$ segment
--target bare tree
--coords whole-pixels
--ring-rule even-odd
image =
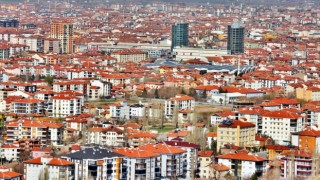
[[[50,179],[50,176],[49,171],[47,167],[44,167],[40,172],[38,179],[39,180],[46,180]]]

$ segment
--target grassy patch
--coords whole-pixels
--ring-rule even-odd
[[[168,132],[176,128],[172,127],[165,127],[161,129],[159,128],[151,128],[151,130],[159,131],[157,132],[159,133],[163,133]]]

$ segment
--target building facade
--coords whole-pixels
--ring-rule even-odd
[[[228,26],[228,37],[227,48],[230,54],[235,54],[244,53],[244,27],[241,27],[240,22],[236,22],[231,25]]]
[[[177,23],[172,25],[172,44],[171,49],[178,46],[180,47],[184,46],[188,46],[189,30],[189,24],[187,23]]]
[[[51,23],[51,25],[50,38],[55,38],[60,40],[61,50],[60,52],[63,53],[73,53],[73,24],[69,22],[62,21],[58,21]]]

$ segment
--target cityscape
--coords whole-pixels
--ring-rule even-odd
[[[320,1],[316,0],[205,0],[186,1],[168,0],[0,0],[0,180],[320,180]]]

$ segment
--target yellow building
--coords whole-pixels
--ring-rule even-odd
[[[138,63],[143,60],[146,60],[147,58],[148,53],[140,50],[134,49],[126,49],[122,50],[112,51],[111,56],[117,59],[117,61],[122,63],[123,62],[134,62]]]
[[[240,120],[226,120],[219,124],[217,130],[217,148],[218,152],[225,144],[231,144],[242,147],[252,147],[254,146],[255,138],[255,125],[252,123]]]
[[[280,158],[281,154],[286,153],[291,151],[291,148],[289,146],[279,145],[267,145],[266,147],[268,156],[268,160],[275,160],[279,158]],[[294,147],[292,148],[296,148],[298,147]]]
[[[319,101],[320,99],[320,88],[316,87],[303,88],[303,87],[301,88],[297,88],[296,91],[296,98],[298,99],[302,99],[306,101]]]
[[[210,166],[212,163],[213,155],[213,151],[202,151],[198,152],[198,162],[200,165],[198,167],[199,171],[199,177],[202,178],[209,178],[210,176],[210,171],[211,167]]]
[[[56,21],[52,23],[51,24],[51,29],[50,36],[51,38],[55,38],[60,40],[61,52],[62,53],[73,53],[73,36],[74,34],[73,29],[73,25],[71,22],[65,21]]]

